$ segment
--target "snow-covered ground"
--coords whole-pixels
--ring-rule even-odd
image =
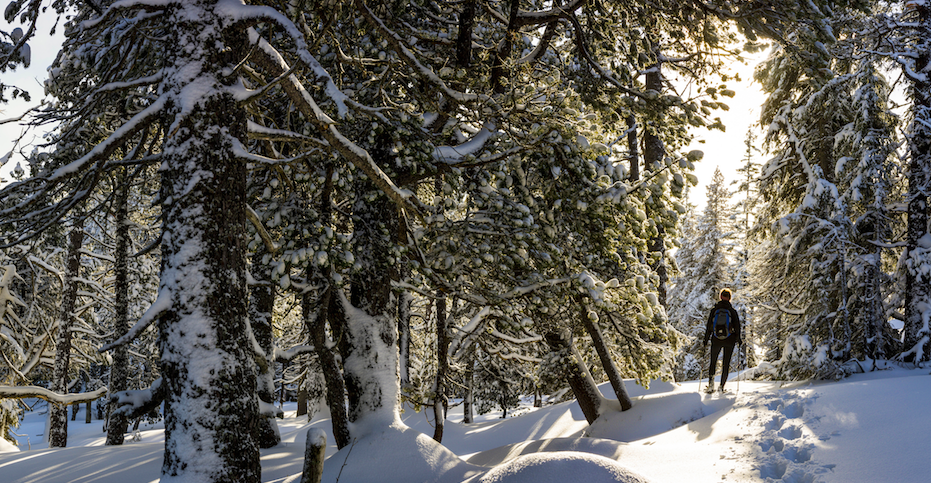
[[[564,403],[539,409],[523,408],[504,421],[496,413],[480,416],[475,424],[462,425],[459,408],[452,409],[444,434],[444,447],[433,444],[430,413],[407,411],[401,418],[413,431],[402,428],[366,438],[337,453],[335,446],[328,447],[324,481],[348,483],[387,482],[550,482],[583,481],[716,482],[779,481],[799,483],[818,482],[931,482],[927,445],[931,414],[926,408],[931,400],[931,380],[928,369],[909,370],[891,366],[886,370],[856,375],[839,382],[782,383],[742,381],[730,381],[731,394],[700,395],[697,381],[680,385],[654,381],[649,390],[627,383],[636,405],[628,413],[611,412],[589,428],[576,403]],[[121,447],[105,447],[101,422],[69,422],[69,448],[50,451],[42,441],[45,416],[31,412],[16,432],[27,435],[33,450],[27,450],[27,437],[21,437],[18,449],[0,441],[0,479],[5,483],[98,483],[153,482],[159,479],[163,440],[161,426],[143,427],[137,442],[130,439]],[[283,443],[262,453],[263,482],[299,482],[307,428],[324,428],[332,444],[326,413],[310,422],[294,416],[294,408],[286,405],[286,418],[279,421]],[[601,386],[606,395],[611,387]]]

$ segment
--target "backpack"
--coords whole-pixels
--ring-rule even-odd
[[[734,328],[731,322],[731,313],[729,309],[725,308],[719,308],[714,311],[712,325],[714,336],[718,339],[725,339],[734,333]]]

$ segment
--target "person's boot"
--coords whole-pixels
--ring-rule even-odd
[[[714,391],[714,384],[713,382],[709,382],[705,389],[705,393],[708,394],[712,394]]]

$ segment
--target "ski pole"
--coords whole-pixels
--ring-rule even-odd
[[[740,363],[741,355],[743,355],[743,351],[740,349],[743,349],[743,343],[739,343],[737,346],[737,395],[740,395]],[[746,363],[746,360],[743,361]]]

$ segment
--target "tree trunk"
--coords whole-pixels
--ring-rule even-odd
[[[114,340],[120,338],[130,330],[128,289],[130,238],[128,216],[128,199],[131,182],[123,169],[118,178],[120,185],[115,202],[116,208],[115,229],[115,275]],[[128,376],[129,348],[126,343],[113,349],[108,389],[111,395],[129,389]],[[106,445],[122,445],[129,420],[123,415],[109,414],[107,422],[107,434]]]
[[[257,377],[257,395],[260,402],[265,408],[267,412],[275,403],[275,385],[274,380],[275,370],[273,322],[273,314],[276,296],[275,286],[272,280],[271,268],[266,264],[260,262],[266,253],[264,250],[260,250],[253,256],[252,275],[256,283],[250,287],[250,300],[248,312],[252,330],[256,340],[263,351],[263,355],[256,355]],[[281,442],[280,434],[275,417],[264,413],[258,422],[258,443],[260,448],[272,448]]]
[[[927,79],[929,62],[931,55],[927,47],[927,38],[917,42],[919,49],[913,71],[923,76],[920,80],[912,78],[910,92],[912,103],[913,120],[907,137],[909,152],[907,238],[905,266],[906,270],[905,333],[903,360],[916,363],[931,360],[931,334],[928,323],[931,311],[931,276],[927,268],[931,261],[931,236],[928,232],[928,191],[931,174],[931,81]],[[914,7],[918,13],[918,22],[927,32],[931,25],[931,4],[915,2]]]
[[[68,393],[68,375],[70,360],[72,330],[75,320],[74,312],[76,303],[78,286],[77,280],[80,275],[81,249],[84,237],[83,226],[78,222],[79,216],[75,216],[75,225],[69,235],[69,244],[66,271],[63,282],[63,291],[61,308],[58,320],[58,330],[51,388],[54,393],[63,394]],[[49,403],[49,417],[48,439],[50,448],[65,448],[67,444],[68,421],[67,406]]]
[[[593,423],[601,414],[603,397],[577,349],[573,345],[571,333],[566,329],[547,333],[544,338],[551,350],[558,353],[559,358],[564,362],[563,366],[564,374],[589,424]]]
[[[415,296],[409,291],[404,289],[398,298],[398,342],[400,387],[403,391],[410,383],[410,354],[412,309]],[[404,245],[408,244],[408,229],[405,218],[399,214],[397,238],[399,244]],[[403,280],[410,281],[412,271],[410,262],[406,259],[401,259],[400,272]]]
[[[435,422],[433,439],[441,444],[445,423],[447,399],[447,384],[448,360],[447,356],[449,344],[446,325],[447,318],[446,295],[441,291],[437,293],[436,306],[437,369],[433,405],[433,409]]]
[[[880,265],[882,258],[882,248],[877,246],[874,250],[873,259],[866,264],[864,278],[867,284],[865,292],[868,318],[866,322],[865,341],[866,354],[872,359],[886,359],[884,333],[885,319],[882,299]]]
[[[352,278],[350,300],[341,299],[346,311],[346,326],[347,350],[343,353],[347,390],[349,397],[349,417],[351,422],[368,421],[362,427],[385,427],[400,424],[399,409],[399,394],[396,303],[391,284],[397,277],[397,268],[391,249],[397,227],[398,213],[389,198],[368,181],[360,180],[353,218],[356,229],[353,239],[356,258],[361,268]]]
[[[466,0],[462,5],[462,10],[459,16],[459,27],[456,45],[456,63],[459,68],[467,68],[471,65],[472,59],[472,39],[474,23],[476,11],[476,0]]]
[[[503,380],[498,380],[499,388],[499,402],[502,412],[501,419],[506,419],[507,415],[508,405],[508,399],[509,391],[507,381]]]
[[[588,316],[585,303],[581,296],[577,296],[580,312],[580,318],[584,327],[590,336],[594,347],[620,404],[622,411],[628,411],[632,406],[632,401],[627,392],[622,378],[618,370],[611,357],[610,351],[605,341],[601,330],[597,323]]]
[[[318,292],[308,291],[302,297],[302,308],[306,330],[310,333],[311,340],[320,363],[326,385],[326,402],[331,414],[332,429],[337,447],[341,449],[351,442],[346,405],[346,390],[342,371],[333,352],[329,347],[326,331],[326,324],[334,291],[331,280],[322,279],[318,269],[311,267],[308,271],[308,279],[311,285],[325,287]]]
[[[305,446],[305,452],[303,468],[300,483],[320,483],[322,477],[326,448],[326,433],[322,430],[318,428],[312,428],[307,431]]]
[[[473,397],[474,375],[474,357],[470,352],[466,357],[465,363],[464,380],[465,386],[463,400],[463,424],[469,424],[473,422]]]
[[[503,79],[508,78],[508,72],[507,65],[513,49],[513,41],[519,29],[517,22],[519,14],[519,1],[512,1],[509,5],[509,18],[507,31],[503,37],[494,53],[492,66],[490,83],[495,94],[502,94],[506,91],[507,87]]]
[[[659,282],[657,289],[659,302],[664,308],[668,308],[667,299],[667,291],[668,277],[665,259],[665,228],[661,219],[656,224],[658,233],[650,242],[650,251],[655,254],[656,260],[652,267],[659,277]],[[645,129],[643,136],[644,142],[644,160],[645,168],[649,170],[662,169],[664,159],[666,154],[664,143],[655,132],[658,126]],[[647,91],[653,90],[659,94],[663,92],[662,64],[658,62],[646,75],[646,86]]]
[[[628,142],[630,171],[629,174],[629,180],[635,182],[640,180],[640,165],[638,141],[637,128],[637,123],[635,115],[631,114],[627,118],[627,134]]]
[[[399,374],[400,386],[403,389],[410,384],[410,362],[411,324],[412,309],[414,298],[410,292],[404,291],[399,295],[398,314],[398,326]]]
[[[305,325],[318,358],[326,386],[326,402],[331,415],[332,430],[337,447],[341,449],[351,443],[351,437],[349,427],[349,418],[346,408],[346,386],[343,372],[328,342],[326,327],[328,320],[335,339],[341,341],[340,351],[346,350],[343,334],[345,323],[345,315],[335,296],[336,287],[333,280],[319,267],[312,265],[307,267],[307,278],[311,286],[322,287],[318,290],[305,292],[302,298],[302,309]],[[332,223],[332,206],[331,195],[333,188],[333,166],[327,166],[325,183],[320,206],[320,220],[326,227]]]
[[[172,27],[167,39],[165,77],[160,85],[163,92],[174,93],[172,99],[180,99],[196,84],[199,95],[183,106],[170,101],[165,115],[174,120],[166,137],[162,159],[162,267],[157,305],[162,309],[158,317],[161,372],[166,389],[165,410],[165,450],[162,471],[163,478],[181,481],[231,481],[257,483],[262,479],[257,440],[259,413],[254,353],[248,333],[246,270],[246,162],[235,154],[240,139],[246,139],[246,118],[231,90],[238,82],[236,67],[244,52],[249,51],[246,34],[238,28],[225,29],[227,18],[216,10],[216,1],[193,0],[166,10],[165,24]]]
[[[300,384],[297,396],[297,405],[296,416],[300,417],[306,415],[308,411],[308,391],[305,385],[307,382],[307,377],[305,376],[302,380]]]

